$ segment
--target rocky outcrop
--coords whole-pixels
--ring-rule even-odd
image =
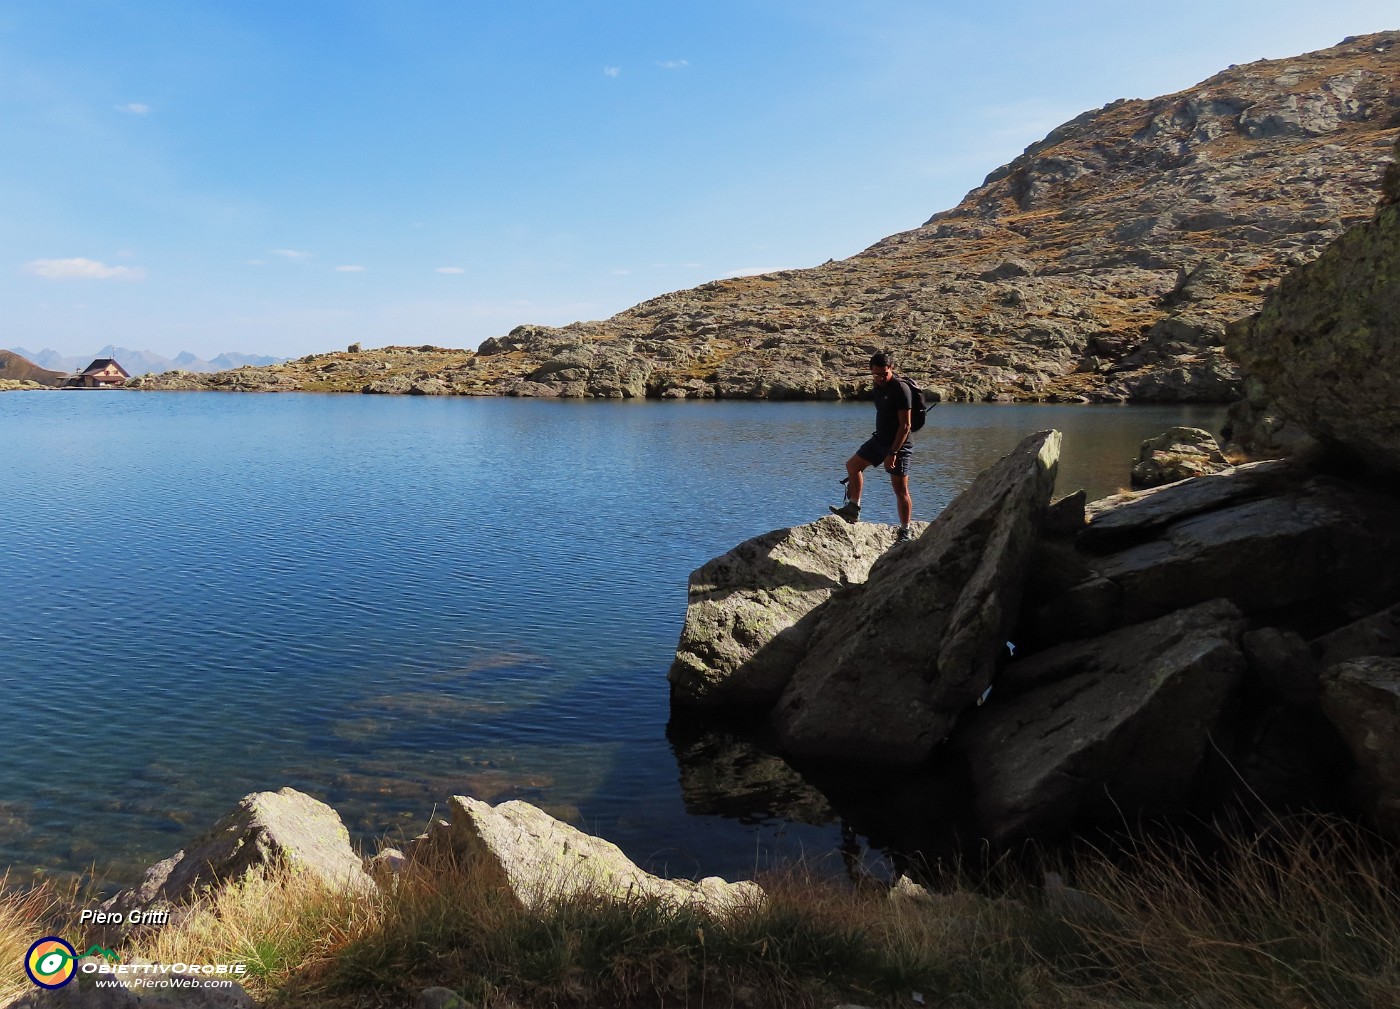
[[[1162,434],[1146,440],[1141,445],[1137,462],[1133,465],[1130,476],[1133,488],[1144,489],[1221,471],[1229,466],[1212,434],[1199,428],[1173,427]]]
[[[789,752],[827,758],[851,758],[909,764],[925,761],[959,716],[988,686],[1016,618],[1028,560],[1054,484],[1060,444],[1059,432],[1047,431],[1028,438],[960,494],[917,540],[889,551],[874,567],[861,590],[842,593],[828,603],[791,680],[770,717],[779,737]]]
[[[288,787],[275,792],[254,792],[241,800],[236,809],[181,851],[149,868],[135,888],[120,893],[104,904],[104,910],[121,914],[129,921],[133,912],[169,911],[185,904],[202,891],[214,885],[235,881],[256,868],[282,863],[310,873],[330,887],[369,891],[374,885],[350,845],[348,832],[335,810],[318,800]]]
[[[1019,639],[1031,648],[1104,632],[1118,625],[1150,619],[1208,599],[1227,598],[1251,616],[1284,609],[1311,610],[1318,621],[1342,621],[1387,605],[1400,589],[1400,502],[1386,494],[1323,477],[1311,477],[1282,463],[1259,463],[1223,471],[1219,474],[1093,504],[1088,510],[1089,524],[1079,537],[1077,549],[1042,554],[1043,570],[1028,596]]]
[[[1012,698],[977,709],[960,728],[956,744],[967,754],[982,820],[991,836],[999,842],[1061,831],[1081,817],[1123,809],[1147,815],[1190,809],[1213,734],[1246,666],[1239,642],[1246,622],[1234,605],[1218,599],[1099,637],[1047,649],[1009,667],[998,679],[996,691]]]
[[[1256,316],[1233,326],[1228,343],[1230,353],[1259,384],[1234,415],[1234,437],[1246,447],[1258,451],[1287,451],[1304,434],[1332,446],[1338,446],[1382,470],[1400,473],[1400,392],[1394,378],[1400,371],[1400,205],[1384,201],[1373,220],[1351,229],[1327,249],[1319,259],[1287,276]],[[1291,438],[1278,436],[1291,425],[1295,430]]]
[[[359,391],[403,374],[408,387],[436,376],[452,394],[689,398],[849,398],[861,392],[871,351],[892,348],[901,369],[944,400],[1229,401],[1238,391],[1238,369],[1223,353],[1225,325],[1250,312],[1288,269],[1311,260],[1345,228],[1366,218],[1397,127],[1393,110],[1400,101],[1400,32],[1354,38],[1319,52],[1234,66],[1184,91],[1149,100],[1119,100],[1074,118],[992,173],[957,205],[850,258],[807,269],[717,281],[652,299],[609,318],[560,327],[522,326],[484,342],[477,353],[396,348],[304,358],[268,371],[303,389]],[[215,388],[278,387],[247,375]],[[183,381],[160,378],[140,387],[182,387]]]
[[[526,907],[535,907],[545,900],[583,896],[623,900],[641,896],[675,906],[698,907],[715,914],[728,914],[758,907],[764,899],[763,891],[753,882],[729,883],[715,876],[697,881],[664,879],[642,871],[614,844],[566,825],[524,801],[509,801],[496,806],[468,797],[455,795],[449,799],[450,823],[439,825],[412,854],[419,859],[430,858],[434,851],[448,850],[469,861],[475,871],[487,873]]]
[[[895,527],[868,523],[850,524],[832,515],[813,523],[770,532],[749,540],[700,567],[690,576],[687,615],[669,677],[675,703],[702,706],[772,706],[804,653],[819,609],[836,589],[864,582],[872,565],[894,543]]]
[[[936,777],[964,767],[982,833],[998,841],[1048,837],[1098,821],[1184,812],[1205,816],[1229,804],[1321,807],[1368,815],[1380,828],[1400,833],[1394,814],[1400,771],[1390,757],[1396,723],[1394,663],[1400,662],[1400,499],[1385,487],[1314,471],[1294,461],[1261,461],[1091,503],[1071,494],[1047,510],[1050,442],[1041,434],[983,475],[910,546],[895,546],[872,567],[865,583],[838,590],[821,609],[793,678],[769,716],[785,754],[802,772],[784,776],[761,746],[753,749],[724,780],[707,781],[707,804],[718,811],[772,782],[784,782],[791,797],[816,782],[836,809],[847,809],[863,775],[870,788],[889,779],[888,762],[917,765],[900,774],[955,799],[962,785]],[[836,773],[813,757],[841,760]],[[820,803],[804,799],[800,806],[820,815]]]

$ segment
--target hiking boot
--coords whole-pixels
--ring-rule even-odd
[[[853,524],[858,521],[860,510],[860,505],[854,501],[846,500],[841,507],[833,506],[828,506],[831,512],[848,522]]]
[[[914,533],[911,527],[907,526],[901,526],[898,530],[895,539],[895,543],[909,542],[915,539]]]

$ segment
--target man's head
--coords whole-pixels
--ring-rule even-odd
[[[870,372],[876,385],[882,385],[893,378],[893,369],[890,355],[883,352],[876,352],[870,359]]]

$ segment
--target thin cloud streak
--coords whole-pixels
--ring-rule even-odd
[[[24,264],[23,270],[29,274],[52,280],[83,279],[117,279],[134,281],[145,279],[145,269],[137,267],[110,266],[102,262],[84,258],[67,258],[63,259],[37,259]]]

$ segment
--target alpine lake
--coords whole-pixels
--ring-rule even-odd
[[[526,801],[621,846],[642,867],[671,875],[743,877],[772,862],[900,842],[736,732],[671,719],[666,677],[685,612],[689,572],[753,535],[823,517],[840,498],[843,463],[874,427],[869,403],[621,402],[332,395],[97,392],[0,395],[11,468],[0,502],[0,595],[7,613],[0,625],[0,867],[62,875],[94,870],[100,882],[123,885],[209,827],[249,792],[291,785],[333,805],[365,851],[420,832],[451,794]],[[1221,406],[953,405],[936,407],[916,441],[911,479],[916,519],[931,519],[980,472],[1031,432],[1053,427],[1064,432],[1058,494],[1084,487],[1093,499],[1125,487],[1140,441],[1179,423],[1219,431]],[[863,519],[894,523],[894,499],[882,474],[871,475]]]

